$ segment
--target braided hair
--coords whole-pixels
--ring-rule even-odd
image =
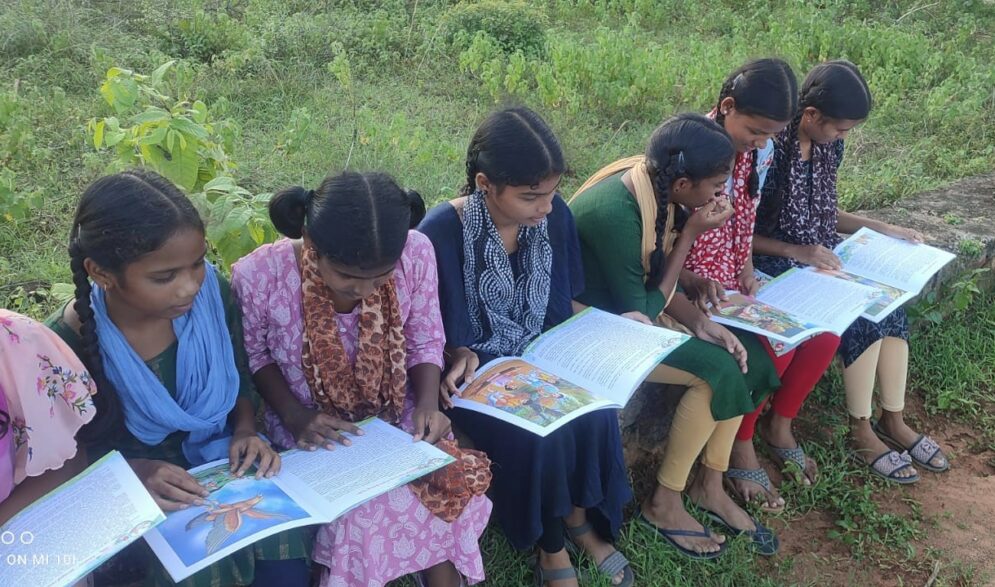
[[[327,176],[315,191],[296,186],[282,190],[271,199],[269,207],[271,221],[280,233],[290,238],[300,238],[306,230],[319,255],[346,266],[372,269],[394,264],[402,255],[409,229],[415,227],[425,215],[425,203],[416,191],[402,189],[388,174],[377,172],[346,172]]]
[[[670,200],[670,188],[678,179],[686,178],[695,183],[718,174],[730,172],[735,149],[728,134],[718,123],[698,114],[686,113],[668,119],[653,132],[650,138],[645,157],[657,202],[657,215],[655,221],[655,246],[650,256],[650,270],[646,283],[647,290],[657,289],[662,281],[665,262],[664,242],[667,220],[667,205]]]
[[[722,111],[721,104],[726,98],[732,98],[735,102],[735,107],[738,112],[747,115],[758,116],[776,121],[789,121],[793,119],[798,109],[798,92],[797,83],[793,70],[785,61],[777,58],[764,58],[748,62],[731,73],[723,83],[716,106],[715,121],[724,126],[725,116]],[[757,171],[757,158],[755,153],[747,182],[748,192],[753,199],[759,196],[759,175]]]
[[[98,391],[94,398],[97,416],[80,432],[83,441],[110,438],[122,429],[120,423],[122,413],[119,399],[105,372],[99,348],[98,334],[90,299],[92,287],[84,262],[88,258],[104,270],[122,276],[125,267],[140,257],[158,249],[181,228],[191,228],[204,232],[202,220],[190,201],[176,186],[162,176],[148,170],[131,170],[97,179],[87,188],[80,199],[72,226],[68,250],[75,289],[74,309],[79,319],[82,350],[81,359],[92,377]]]
[[[460,191],[460,196],[467,196],[475,190],[477,173],[484,173],[490,181],[500,188],[509,185],[517,186],[534,185],[551,176],[564,173],[566,169],[563,153],[557,138],[544,120],[536,112],[524,107],[515,107],[493,113],[478,127],[471,140],[465,161],[466,183]]]
[[[841,120],[863,120],[870,114],[873,102],[869,87],[856,65],[846,60],[834,60],[817,65],[810,70],[803,82],[799,98],[799,109],[793,120],[783,132],[783,136],[789,138],[788,145],[797,135],[805,109],[813,107],[827,118]],[[758,213],[758,229],[764,234],[772,234],[778,223],[784,195],[784,190],[788,189],[788,177],[797,154],[792,150],[778,149],[775,153],[775,162],[771,169],[770,189],[765,189]]]

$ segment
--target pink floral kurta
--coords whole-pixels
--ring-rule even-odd
[[[94,417],[95,411],[91,396],[95,391],[95,387],[83,365],[69,347],[53,332],[40,323],[10,311],[0,308],[0,412],[0,480],[0,502],[7,498],[15,486],[27,477],[40,475],[49,470],[57,469],[76,455],[77,447],[74,436],[79,429]]]
[[[484,496],[474,497],[459,518],[449,525],[429,512],[405,485],[366,503],[318,530],[313,553],[314,560],[328,568],[322,578],[321,587],[377,587],[395,578],[450,560],[471,583],[482,581],[485,575],[477,541],[488,521],[492,503]],[[250,369],[254,372],[270,364],[278,365],[295,397],[306,406],[315,407],[301,367],[303,322],[302,318],[300,273],[292,242],[286,239],[264,246],[234,264],[231,284],[240,302]],[[412,230],[394,274],[407,345],[407,367],[428,363],[443,366],[444,333],[438,302],[434,251],[426,236]],[[351,314],[338,314],[339,332],[349,359],[355,362],[358,310]],[[263,413],[267,434],[281,448],[295,447],[295,440],[268,405]],[[401,426],[410,432],[413,400],[409,389]]]

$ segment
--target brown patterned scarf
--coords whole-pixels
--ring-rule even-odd
[[[395,284],[393,278],[360,303],[359,331],[355,365],[351,364],[340,337],[331,291],[319,276],[317,252],[311,247],[305,247],[301,256],[302,306],[304,320],[302,365],[311,393],[322,411],[344,420],[353,422],[376,416],[396,425],[402,412],[407,384],[405,338]],[[442,439],[435,446],[456,458],[455,462],[409,484],[412,490],[432,513],[447,522],[455,521],[472,498],[485,492],[491,481],[490,462],[482,452],[459,449],[453,440]]]

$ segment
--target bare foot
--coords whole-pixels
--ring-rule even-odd
[[[878,424],[880,429],[907,450],[911,448],[919,438],[920,434],[907,425],[904,421],[903,412],[891,412],[886,410],[882,410],[881,417]],[[934,467],[944,468],[949,464],[942,452],[938,452],[928,463]]]
[[[758,432],[765,442],[772,447],[786,449],[797,448],[799,444],[793,435],[792,426],[793,419],[780,416],[772,410],[759,422]],[[815,461],[806,455],[805,460],[805,467],[799,480],[803,484],[810,485],[816,482],[818,477],[818,471]]]
[[[540,548],[538,556],[539,564],[543,570],[549,571],[568,568],[572,568],[572,564],[569,555],[565,548],[555,553],[548,553]],[[580,587],[576,577],[573,578],[549,581],[543,583],[551,587]]]
[[[643,504],[641,510],[644,517],[658,528],[666,530],[685,530],[699,532],[705,532],[705,528],[686,511],[680,493],[658,485],[652,497]],[[699,553],[711,553],[720,551],[726,537],[720,534],[713,533],[708,537],[672,536],[672,540],[683,548]]]
[[[733,478],[727,478],[728,482],[732,484],[738,494],[747,502],[759,503],[763,507],[768,510],[778,511],[784,508],[785,502],[773,486],[769,491],[756,482],[747,479]],[[749,470],[763,469],[757,457],[752,440],[746,441],[737,440],[733,446],[730,458],[730,468]]]
[[[590,556],[598,566],[616,551],[615,547],[601,538],[592,528],[585,533],[572,537],[573,542],[577,544],[583,552]],[[577,528],[586,523],[586,511],[582,508],[574,508],[573,512],[564,521],[568,528]],[[626,575],[623,570],[612,577],[612,585],[619,585]]]
[[[850,417],[851,437],[857,453],[863,458],[865,462],[869,465],[882,455],[892,450],[876,436],[868,419],[859,419]],[[918,474],[914,467],[907,467],[893,473],[893,477],[904,478],[914,477]]]
[[[702,465],[687,492],[695,504],[716,514],[725,520],[727,524],[739,530],[750,531],[755,531],[757,528],[749,514],[735,503],[725,491],[722,485],[722,473]]]

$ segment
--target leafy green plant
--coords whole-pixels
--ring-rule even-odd
[[[545,54],[547,17],[544,12],[533,4],[514,0],[484,0],[477,2],[461,2],[446,12],[442,19],[442,24],[446,41],[458,50],[466,49],[479,33],[483,33],[491,37],[503,53],[512,54],[519,51],[528,56],[540,56]]]
[[[278,235],[269,221],[267,207],[271,194],[255,194],[237,185],[231,177],[220,176],[207,183],[200,192],[191,194],[191,199],[198,208],[204,218],[207,229],[207,238],[225,265],[229,266],[243,256],[265,242],[272,242]]]
[[[99,92],[118,115],[91,119],[86,126],[95,149],[115,149],[115,166],[119,168],[139,165],[149,167],[188,191],[196,191],[220,174],[229,173],[235,166],[227,156],[238,129],[228,121],[214,119],[203,101],[185,98],[177,99],[162,93],[164,76],[177,64],[170,60],[148,76],[114,66],[108,72]]]
[[[966,238],[958,241],[958,249],[959,253],[970,258],[974,258],[978,257],[982,254],[983,248],[982,244],[977,240],[970,238]]]
[[[180,56],[192,58],[207,63],[211,62],[228,52],[241,50],[248,45],[249,36],[246,30],[236,21],[223,12],[210,13],[199,10],[191,17],[178,20],[169,31],[167,38],[171,52]]]

